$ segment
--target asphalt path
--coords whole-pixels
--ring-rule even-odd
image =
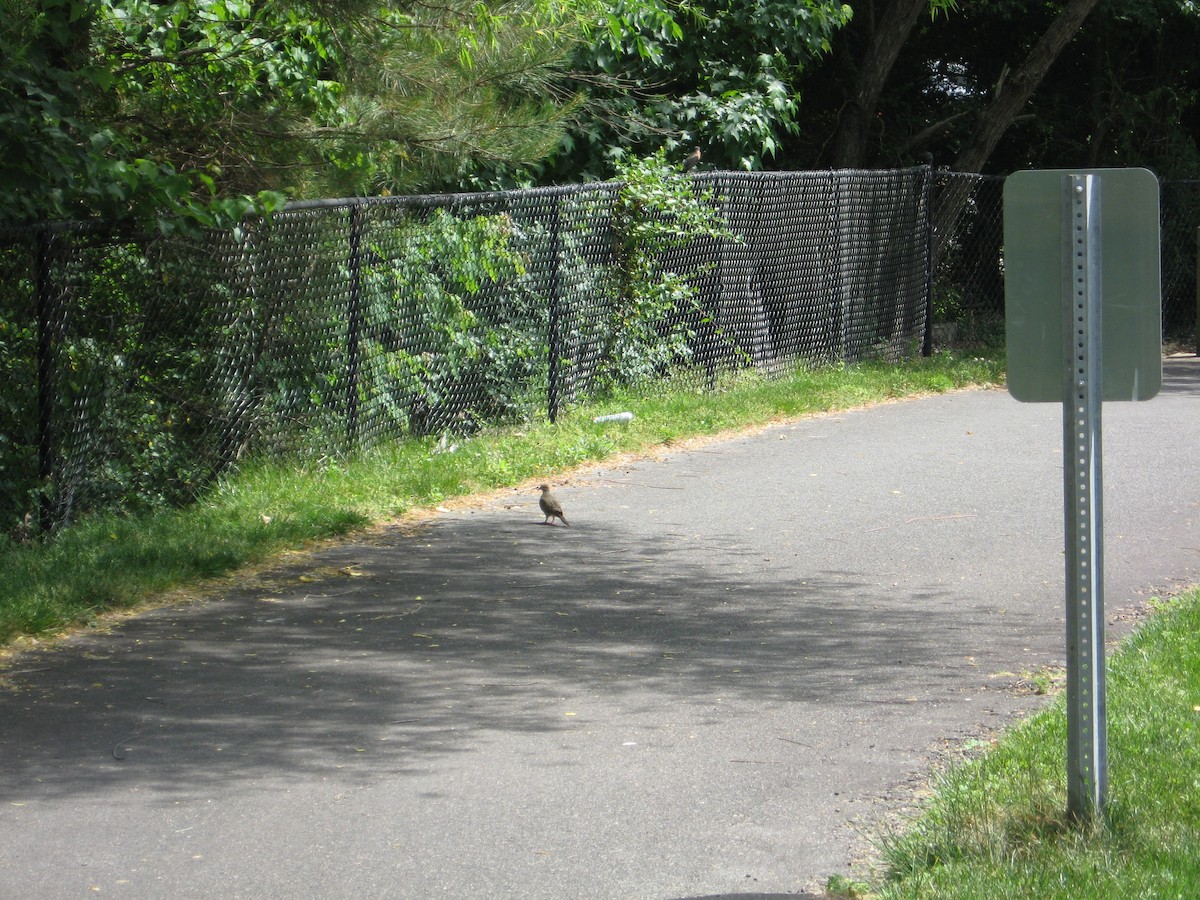
[[[1064,660],[1061,406],[1019,404],[1001,390],[972,390],[814,418],[573,476],[555,488],[573,527],[543,527],[535,490],[507,492],[410,527],[358,538],[288,562],[198,602],[152,611],[12,662],[0,701],[0,897],[249,898],[283,897],[762,898],[817,891],[828,875],[858,871],[879,818],[911,803],[930,767],[1043,702],[1027,690],[1028,674]],[[1169,359],[1164,390],[1155,401],[1104,406],[1107,603],[1113,636],[1127,631],[1147,597],[1199,581],[1200,362]]]

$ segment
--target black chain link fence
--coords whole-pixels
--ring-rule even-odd
[[[1197,255],[1200,244],[1200,180],[1162,181],[1160,197],[1163,328],[1165,338],[1173,342],[1190,342],[1197,333],[1197,313],[1200,306],[1200,266]],[[1200,354],[1200,343],[1192,344]]]
[[[1003,176],[987,176],[939,171],[935,173],[933,206],[935,211],[934,242],[935,271],[932,287],[931,331],[935,345],[1002,346],[1004,337],[1003,226]]]
[[[253,457],[321,458],[412,435],[469,434],[484,425],[556,417],[569,407],[625,387],[705,389],[730,372],[752,369],[769,376],[799,365],[913,356],[930,350],[934,324],[958,328],[936,341],[1002,340],[1003,298],[999,249],[1001,180],[913,169],[884,172],[710,173],[691,178],[696,191],[709,190],[735,239],[702,238],[662,256],[657,266],[659,306],[635,307],[629,303],[627,221],[614,216],[623,186],[611,183],[499,193],[297,203],[267,220],[189,237],[139,236],[94,226],[57,225],[0,233],[0,535],[51,527],[91,510],[144,508],[188,502],[237,462]],[[931,228],[930,210],[956,178],[968,198],[952,227]]]
[[[932,292],[932,330],[937,343],[999,345],[1004,338],[1003,224],[1003,176],[988,176],[940,171],[935,173],[934,190],[936,264]],[[1160,184],[1162,321],[1165,342],[1189,342],[1195,333],[1197,317],[1197,250],[1200,245],[1200,180],[1162,180]],[[947,214],[942,200],[952,201],[958,192],[967,196],[957,215]]]

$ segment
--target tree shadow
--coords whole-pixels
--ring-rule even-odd
[[[1168,395],[1191,396],[1200,395],[1200,357],[1172,357],[1164,360],[1163,365],[1163,381],[1160,391],[1160,395]]]
[[[152,612],[126,621],[110,634],[83,634],[57,650],[28,656],[9,677],[14,689],[2,694],[4,783],[10,789],[36,781],[42,794],[73,795],[135,786],[159,792],[165,801],[200,790],[264,777],[330,773],[362,781],[435,770],[455,755],[478,750],[496,732],[552,733],[578,727],[563,711],[565,694],[599,694],[628,712],[751,697],[756,703],[826,702],[848,707],[901,703],[895,666],[910,665],[935,689],[956,690],[961,674],[936,661],[970,616],[940,623],[934,638],[919,604],[897,605],[882,587],[853,572],[814,572],[797,579],[794,567],[771,567],[733,549],[714,552],[711,534],[703,547],[668,534],[641,538],[593,527],[557,528],[482,516],[440,519],[414,534],[391,533],[368,543],[347,543],[275,570],[218,598]]]

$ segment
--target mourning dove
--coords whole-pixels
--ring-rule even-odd
[[[550,491],[549,485],[543,483],[539,488],[542,492],[539,501],[539,505],[546,518],[544,524],[552,525],[555,518],[560,519],[564,526],[570,527],[565,517],[561,503],[554,496]]]
[[[701,160],[701,151],[697,146],[693,151],[683,162],[683,171],[688,172],[694,168]]]

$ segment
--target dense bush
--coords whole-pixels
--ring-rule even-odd
[[[547,346],[547,312],[545,298],[534,293],[528,280],[528,257],[522,246],[528,238],[508,214],[458,216],[439,208],[422,221],[408,221],[373,233],[363,277],[365,337],[361,344],[362,362],[359,398],[371,419],[388,418],[391,433],[470,432],[482,424],[531,414],[536,400],[544,395]]]

